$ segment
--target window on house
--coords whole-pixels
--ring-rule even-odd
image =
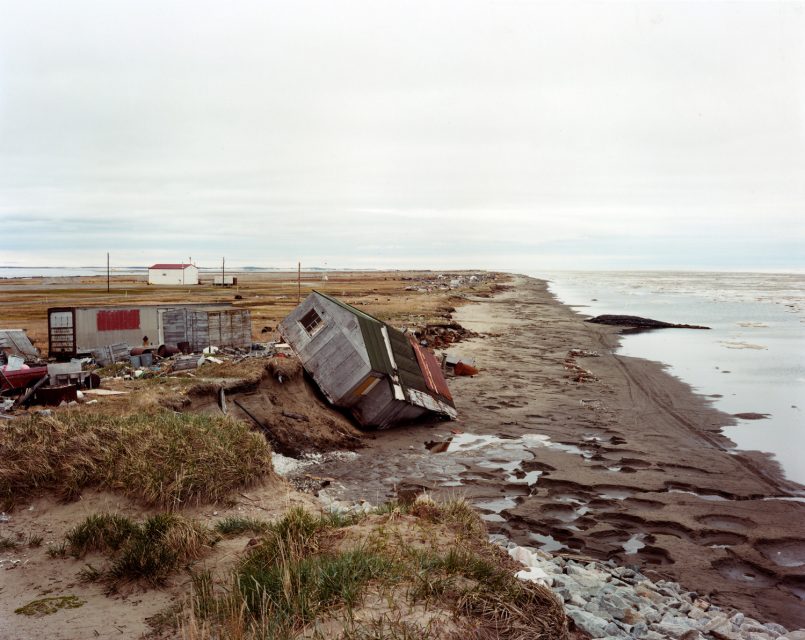
[[[312,336],[320,330],[323,326],[323,322],[321,318],[315,310],[316,309],[312,309],[301,318],[300,322],[307,333]]]

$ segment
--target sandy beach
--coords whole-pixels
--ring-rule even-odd
[[[401,491],[426,489],[436,494],[465,494],[484,512],[491,531],[504,534],[519,544],[641,567],[647,574],[674,579],[688,589],[759,618],[796,628],[805,626],[802,565],[805,560],[805,509],[802,486],[784,480],[777,465],[761,452],[735,452],[719,430],[733,419],[719,412],[682,382],[666,373],[660,363],[615,355],[619,329],[591,324],[552,297],[543,281],[517,276],[511,289],[491,299],[460,307],[454,319],[482,335],[458,346],[455,350],[475,358],[482,374],[472,378],[453,378],[450,383],[461,415],[458,422],[378,433],[354,461],[329,463],[316,472],[336,479],[333,497],[379,502]]]

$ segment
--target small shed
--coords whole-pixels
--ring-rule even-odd
[[[198,268],[192,264],[157,263],[149,267],[148,272],[148,283],[160,285],[195,285],[199,284],[199,279]]]
[[[429,414],[454,420],[457,415],[454,403],[438,362],[432,353],[418,344],[413,338],[358,309],[320,292],[314,291],[279,325],[280,334],[300,358],[303,366],[332,404],[349,409],[360,424],[369,427],[387,428],[403,422],[409,422]]]

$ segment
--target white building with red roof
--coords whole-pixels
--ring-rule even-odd
[[[199,284],[199,278],[198,269],[195,265],[187,263],[158,263],[149,267],[148,272],[148,283],[160,285],[195,285]]]

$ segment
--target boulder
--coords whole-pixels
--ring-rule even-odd
[[[572,619],[578,628],[587,633],[593,638],[602,638],[608,635],[606,630],[609,623],[604,619],[589,612],[578,608],[574,606],[566,606],[567,615]]]

